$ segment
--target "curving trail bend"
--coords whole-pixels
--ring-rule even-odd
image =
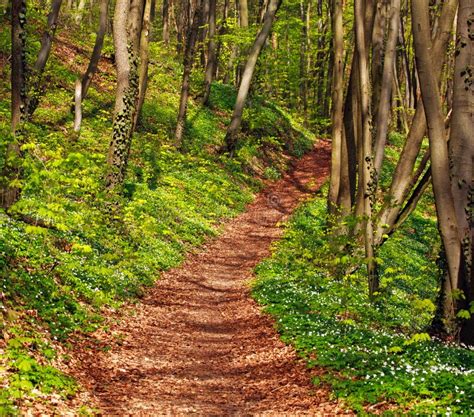
[[[118,324],[113,325],[107,335],[102,334],[102,342],[112,346],[107,352],[92,343],[89,348],[78,351],[73,361],[74,367],[72,371],[83,384],[104,415],[204,416],[291,415],[328,415],[345,414],[337,402],[329,400],[328,388],[311,385],[311,377],[316,371],[309,371],[291,348],[280,341],[270,318],[264,314],[250,297],[247,283],[256,264],[270,254],[270,244],[281,236],[282,230],[279,226],[299,204],[317,190],[328,176],[330,163],[330,144],[321,140],[313,150],[296,162],[292,171],[281,179],[270,184],[242,214],[225,225],[223,233],[203,247],[198,254],[190,255],[182,266],[164,273],[161,278],[134,309],[137,314],[124,316]]]

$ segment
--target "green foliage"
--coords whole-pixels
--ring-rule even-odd
[[[338,243],[330,242],[325,214],[326,200],[319,198],[303,206],[292,218],[282,241],[277,244],[273,256],[259,265],[256,270],[257,279],[253,286],[253,295],[275,318],[283,340],[293,344],[310,366],[322,366],[331,370],[323,379],[331,384],[337,397],[343,398],[348,405],[356,411],[363,412],[366,405],[387,401],[415,413],[443,414],[448,410],[456,415],[473,413],[474,351],[453,346],[447,346],[430,338],[425,331],[433,316],[437,290],[435,255],[437,251],[435,223],[432,218],[425,218],[422,205],[401,230],[385,244],[379,255],[382,288],[375,304],[369,303],[367,295],[367,284],[363,269],[351,267],[363,264],[363,257],[334,253],[334,247],[342,243],[350,244],[344,236]],[[333,274],[339,264],[353,273],[335,278]],[[414,231],[422,226],[423,233]]]
[[[11,327],[8,331],[11,337],[7,339],[5,352],[0,354],[0,373],[4,379],[0,392],[0,415],[17,415],[20,402],[26,397],[36,397],[58,392],[63,399],[73,395],[78,387],[72,378],[63,374],[52,365],[56,355],[54,349],[44,340],[21,328]]]

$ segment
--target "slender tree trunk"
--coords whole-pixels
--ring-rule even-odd
[[[216,0],[209,0],[209,28],[208,32],[209,36],[208,49],[208,58],[205,73],[205,82],[203,100],[202,100],[204,105],[208,105],[211,90],[211,86],[214,79],[215,73],[215,69],[217,65],[216,44],[215,40],[216,24]]]
[[[216,50],[216,56],[215,60],[216,60],[215,72],[214,77],[218,79],[221,72],[218,64],[219,64],[221,53],[222,46],[222,42],[221,38],[227,31],[227,24],[229,4],[229,0],[224,0],[223,14],[220,27],[219,26],[218,35],[219,33],[218,40]]]
[[[27,97],[26,96],[26,53],[25,49],[26,45],[26,0],[12,0],[12,7],[11,35],[12,39],[12,60],[11,83],[12,87],[11,92],[11,124],[12,132],[15,133],[25,114]]]
[[[170,16],[169,9],[169,4],[170,0],[163,0],[162,9],[162,17],[163,23],[162,32],[162,36],[164,44],[168,47],[170,39],[169,26],[169,14]]]
[[[82,109],[81,105],[82,101],[82,87],[80,79],[77,79],[75,85],[75,95],[74,106],[75,110],[74,129],[75,132],[79,132],[81,128],[82,116]]]
[[[306,115],[308,106],[307,97],[308,86],[307,79],[307,46],[307,41],[308,37],[307,30],[307,15],[306,17],[307,9],[305,6],[305,0],[300,0],[300,7],[301,29],[300,52],[299,73],[300,71],[299,90],[300,104],[302,108],[305,115]]]
[[[459,287],[459,270],[461,251],[456,214],[449,176],[449,160],[447,143],[437,78],[432,69],[434,64],[432,60],[429,15],[429,0],[419,0],[411,4],[412,14],[412,23],[416,61],[422,95],[423,104],[425,108],[431,156],[433,192],[434,192],[439,228],[446,256],[451,291]],[[456,301],[451,294],[446,294],[445,307],[445,318],[453,321],[456,311]]]
[[[198,30],[200,18],[201,4],[200,0],[198,0],[192,20],[191,26],[188,32],[183,65],[183,75],[180,98],[180,103],[178,113],[177,123],[175,133],[175,144],[178,148],[181,147],[185,127],[187,111],[190,82],[190,78],[193,62],[196,42],[198,34]]]
[[[391,0],[391,6],[390,27],[384,59],[382,79],[380,94],[378,102],[379,104],[376,120],[376,132],[374,149],[375,153],[374,162],[375,175],[379,175],[382,165],[389,123],[391,95],[391,91],[394,73],[393,72],[396,53],[396,48],[399,29],[400,13],[400,0]]]
[[[472,263],[473,239],[473,214],[472,210],[473,188],[473,167],[474,147],[473,143],[474,121],[474,74],[470,73],[474,68],[474,4],[469,0],[460,0],[458,13],[454,76],[453,106],[450,136],[450,143],[451,190],[453,197],[459,235],[459,245],[461,249],[461,258],[459,276],[459,289],[463,291],[465,298],[459,302],[461,308],[469,311],[470,304],[474,302],[474,283]],[[460,340],[466,344],[474,346],[474,318],[472,314],[469,320],[464,319],[461,323]]]
[[[131,48],[132,59],[136,60],[139,56],[140,52],[140,44],[143,22],[143,15],[145,4],[145,0],[130,0],[130,8],[127,21],[127,25],[128,41]]]
[[[254,44],[250,50],[248,58],[244,70],[235,105],[231,121],[226,133],[225,142],[225,150],[232,156],[236,148],[237,136],[241,123],[243,111],[258,58],[269,34],[276,14],[281,4],[281,0],[270,0],[268,6],[265,16],[263,25],[255,40]]]
[[[80,0],[75,14],[75,21],[76,25],[80,25],[82,21],[82,17],[83,17],[86,0]]]
[[[333,37],[334,61],[332,83],[332,147],[330,184],[328,202],[329,213],[337,213],[338,196],[340,192],[342,145],[344,124],[343,126],[343,98],[344,78],[343,67],[344,45],[343,14],[343,0],[332,0],[332,15]]]
[[[11,81],[11,129],[14,137],[25,116],[26,104],[26,53],[25,49],[26,39],[26,0],[12,0],[11,19],[12,60]],[[5,163],[1,173],[2,182],[0,185],[0,206],[7,210],[16,202],[20,194],[20,188],[13,184],[14,180],[19,178],[21,174],[21,170],[19,166],[19,159],[21,156],[19,143],[15,140],[8,144],[5,157]]]
[[[377,120],[377,113],[379,108],[379,104],[382,85],[384,58],[384,46],[387,16],[387,2],[391,0],[384,0],[376,2],[375,9],[374,25],[372,35],[372,51],[371,70],[372,92],[372,100],[371,104],[373,109],[373,116],[374,120]]]
[[[100,0],[99,24],[94,47],[88,67],[82,78],[82,83],[81,100],[84,100],[86,98],[92,79],[96,72],[101,55],[105,35],[107,31],[108,11],[108,0]]]
[[[372,298],[378,290],[379,285],[374,254],[372,216],[373,176],[372,151],[370,123],[371,124],[369,103],[370,91],[368,61],[368,55],[366,50],[364,9],[361,2],[355,2],[355,14],[356,44],[358,55],[359,84],[362,116],[362,136],[361,141],[363,158],[358,162],[363,168],[362,173],[363,203],[365,253],[367,260],[367,267],[369,287],[369,294]]]
[[[47,19],[47,28],[44,33],[41,42],[41,47],[33,69],[32,78],[32,82],[30,82],[27,102],[26,111],[26,118],[30,118],[38,106],[41,93],[41,87],[42,77],[46,64],[48,60],[57,26],[57,23],[62,0],[53,0],[50,12]]]
[[[249,25],[248,10],[248,0],[238,0],[239,12],[239,25],[241,29],[247,29]],[[239,86],[242,79],[242,75],[244,70],[244,63],[241,59],[237,67],[236,78],[236,86]],[[237,48],[237,55],[244,56],[247,54],[247,50],[245,49],[240,52]]]
[[[138,94],[134,117],[133,129],[134,131],[139,119],[145,98],[148,82],[149,52],[149,42],[152,26],[151,21],[153,1],[151,0],[145,0],[145,4],[143,14],[143,20],[141,28],[138,73]]]

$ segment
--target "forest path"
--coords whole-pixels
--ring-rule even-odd
[[[263,190],[245,212],[225,225],[223,233],[203,247],[199,254],[191,255],[181,267],[166,272],[138,305],[131,307],[136,313],[123,318],[101,337],[102,343],[81,350],[74,359],[75,368],[74,373],[88,390],[104,415],[203,415],[207,416],[284,415],[328,415],[343,414],[337,403],[329,401],[327,388],[311,385],[311,373],[297,357],[293,349],[280,341],[270,318],[264,314],[250,297],[247,283],[257,263],[270,254],[270,244],[281,236],[282,230],[278,225],[306,198],[316,191],[327,177],[330,163],[330,144],[320,141],[312,151],[296,162],[292,171]],[[103,343],[113,347],[108,351],[100,350]]]

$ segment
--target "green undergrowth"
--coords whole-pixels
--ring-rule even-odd
[[[183,152],[178,152],[172,143],[179,98],[181,64],[159,43],[152,42],[149,88],[140,123],[134,137],[123,195],[112,200],[103,192],[107,150],[111,136],[114,96],[113,66],[109,62],[110,72],[101,71],[84,103],[82,128],[79,135],[72,132],[73,116],[70,111],[76,74],[67,64],[67,54],[78,54],[68,39],[68,32],[59,30],[60,50],[54,50],[45,75],[47,87],[32,121],[24,125],[19,139],[23,155],[23,178],[16,184],[22,188],[22,197],[7,214],[0,212],[0,306],[1,310],[0,373],[5,377],[0,385],[0,415],[15,413],[25,396],[57,392],[66,397],[74,392],[74,382],[57,370],[48,343],[64,343],[72,332],[90,332],[102,324],[104,310],[118,309],[123,302],[141,296],[145,288],[159,278],[159,273],[179,264],[185,255],[219,232],[221,223],[242,211],[261,187],[263,178],[276,179],[287,167],[287,155],[299,156],[313,145],[314,137],[303,129],[287,114],[285,118],[261,99],[253,97],[245,115],[243,133],[234,160],[215,152],[223,143],[225,128],[230,119],[235,93],[233,87],[217,83],[213,85],[210,108],[203,108],[196,99],[190,101]],[[9,65],[2,67],[2,81],[0,85],[0,155],[4,155],[6,144],[9,140]],[[73,62],[86,64],[91,48],[90,36],[85,34],[73,39],[84,51]],[[9,29],[6,24],[0,33],[1,54],[9,54]],[[194,75],[192,96],[197,97],[203,80]],[[33,42],[28,56],[34,56],[39,43]],[[111,50],[111,39],[106,39],[105,52]]]
[[[437,292],[437,278],[439,274],[436,263],[439,246],[435,221],[432,215],[431,197],[427,195],[403,227],[388,240],[378,254],[381,278],[381,290],[374,304],[369,303],[364,268],[354,268],[363,264],[363,259],[335,253],[334,248],[329,245],[326,212],[326,199],[320,196],[301,207],[290,220],[284,238],[276,244],[272,257],[262,262],[256,269],[256,279],[253,285],[253,295],[276,320],[277,327],[284,341],[293,344],[301,356],[306,359],[309,367],[324,367],[327,371],[325,375],[315,379],[316,384],[323,382],[331,384],[335,396],[342,399],[352,409],[362,414],[370,414],[368,404],[381,404],[382,409],[398,409],[385,414],[474,415],[474,352],[466,348],[446,345],[430,338],[427,331],[434,314]],[[336,280],[333,272],[342,265],[350,272]]]

